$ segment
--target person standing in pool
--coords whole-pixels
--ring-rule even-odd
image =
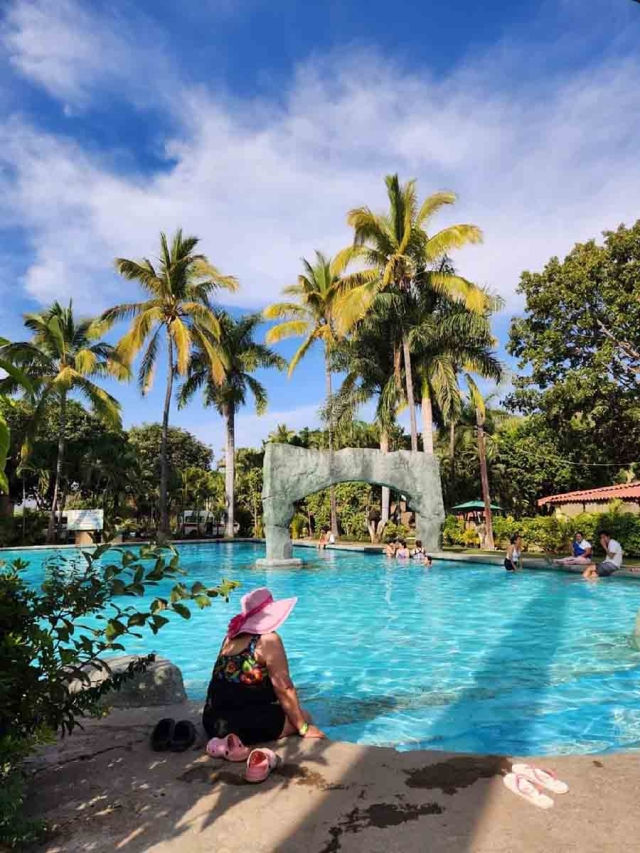
[[[520,535],[518,534],[510,537],[510,541],[504,562],[504,568],[510,572],[514,572],[521,568],[522,539]]]
[[[202,718],[204,728],[210,738],[224,738],[231,734],[237,735],[245,746],[267,742],[297,734],[306,738],[325,738],[324,733],[312,724],[311,717],[300,705],[296,691],[290,676],[286,653],[281,638],[276,632],[288,617],[297,601],[296,597],[275,602],[268,588],[258,588],[242,597],[242,611],[231,620],[213,670]]]
[[[582,574],[585,579],[596,579],[600,577],[609,577],[622,567],[623,551],[619,542],[614,539],[609,531],[603,531],[600,536],[600,542],[605,554],[605,558],[600,564],[590,563]]]

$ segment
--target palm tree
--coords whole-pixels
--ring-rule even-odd
[[[354,230],[354,244],[340,252],[334,261],[335,273],[341,273],[354,261],[364,262],[370,269],[358,273],[355,281],[346,275],[344,294],[336,313],[339,318],[338,331],[345,333],[367,314],[379,293],[390,290],[404,297],[417,290],[428,289],[461,302],[471,310],[484,311],[486,299],[482,290],[449,269],[447,259],[450,252],[467,244],[481,242],[483,233],[476,226],[464,224],[452,225],[429,237],[426,228],[432,216],[444,206],[453,204],[457,198],[453,192],[440,192],[430,195],[419,207],[414,179],[401,186],[397,174],[385,177],[390,209],[386,214],[375,214],[366,206],[349,211],[347,222]],[[404,312],[400,311],[398,318],[403,326],[400,343],[404,362],[406,394],[410,417],[412,451],[418,451],[418,437],[409,333],[404,326]]]
[[[225,468],[226,534],[230,538],[234,537],[235,481],[235,416],[238,409],[246,403],[247,391],[254,396],[257,414],[263,414],[267,406],[267,392],[263,385],[250,374],[260,368],[286,368],[286,361],[266,346],[258,343],[254,339],[255,330],[262,320],[261,314],[246,315],[236,320],[224,311],[216,311],[216,317],[220,332],[216,345],[225,366],[221,383],[212,376],[209,351],[198,344],[192,358],[187,377],[179,392],[179,404],[183,407],[200,388],[204,391],[204,401],[206,406],[215,406],[225,420],[226,436]]]
[[[345,284],[335,268],[335,263],[317,250],[315,265],[302,258],[304,273],[299,275],[297,284],[284,288],[283,294],[296,300],[272,304],[264,310],[264,317],[269,320],[279,319],[283,321],[270,329],[266,337],[267,344],[273,344],[289,337],[304,337],[303,341],[291,360],[288,369],[289,377],[317,340],[323,344],[325,363],[326,401],[332,397],[332,381],[331,354],[338,340],[337,306],[345,291]],[[331,486],[331,528],[334,535],[338,536],[337,505],[335,487]],[[350,286],[363,285],[368,279],[366,275],[356,273],[351,278]],[[329,417],[329,449],[334,450],[334,425]]]
[[[478,456],[480,467],[482,494],[485,510],[485,522],[486,530],[484,547],[489,550],[494,550],[494,541],[491,502],[486,451],[485,435],[486,405],[484,398],[472,376],[467,373],[465,377],[468,389],[468,394],[470,401],[475,409],[476,419]]]
[[[283,423],[276,426],[275,430],[271,431],[268,436],[267,441],[271,443],[276,443],[291,444],[296,436],[296,431],[288,428],[286,424]]]
[[[503,304],[501,299],[487,294],[487,309],[484,314],[478,314],[440,294],[424,291],[413,298],[408,323],[410,327],[409,338],[416,368],[416,394],[421,402],[423,427],[422,434],[424,452],[434,454],[433,434],[434,404],[441,416],[441,423],[450,423],[459,408],[458,374],[460,365],[481,376],[499,382],[502,377],[502,367],[493,350],[496,342],[491,333],[490,310],[498,310]]]
[[[113,376],[119,379],[129,379],[129,371],[120,354],[110,345],[100,339],[103,328],[101,323],[94,319],[75,319],[71,302],[66,309],[55,301],[51,307],[42,312],[26,314],[24,324],[33,334],[31,341],[10,343],[3,346],[0,354],[26,373],[35,389],[37,402],[23,448],[23,461],[29,457],[33,438],[48,405],[55,404],[58,408],[59,418],[58,445],[54,487],[46,541],[54,542],[57,510],[61,521],[64,499],[61,500],[66,444],[66,409],[69,396],[76,392],[88,401],[95,414],[113,428],[120,428],[120,405],[112,396],[93,382],[92,378]],[[16,379],[10,375],[2,381],[5,390],[13,393],[16,389]]]
[[[213,293],[221,288],[234,292],[239,287],[235,277],[222,275],[203,255],[195,252],[199,239],[193,236],[185,237],[177,230],[170,245],[164,232],[160,236],[161,251],[157,268],[147,259],[139,261],[116,258],[116,268],[125,279],[138,282],[150,298],[142,302],[125,303],[113,307],[102,315],[106,327],[125,319],[133,319],[130,328],[117,345],[118,351],[129,364],[146,344],[137,379],[144,396],[152,386],[162,333],[166,334],[167,358],[167,377],[163,416],[160,460],[161,470],[159,497],[159,539],[164,540],[169,534],[168,501],[168,471],[167,440],[174,375],[187,376],[193,345],[206,355],[210,374],[214,382],[223,382],[226,364],[216,344],[222,332],[210,300]]]
[[[387,453],[390,448],[390,437],[394,431],[397,413],[404,403],[396,377],[399,366],[392,343],[396,334],[393,315],[379,304],[370,313],[352,338],[341,343],[334,353],[334,364],[337,370],[347,373],[341,387],[330,403],[331,414],[337,426],[344,429],[344,425],[350,423],[360,407],[375,399],[375,423],[378,429],[380,451]],[[390,508],[390,489],[383,485],[381,496],[381,515],[375,531],[376,538],[380,538],[389,520]]]

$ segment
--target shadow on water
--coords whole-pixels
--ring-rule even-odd
[[[175,840],[187,843],[186,832],[207,833],[207,848],[230,853],[246,848],[242,838],[229,833],[234,814],[240,837],[242,823],[279,820],[277,841],[265,842],[252,849],[282,853],[334,853],[371,850],[369,831],[387,830],[392,836],[377,835],[375,850],[422,850],[465,853],[474,849],[474,835],[488,804],[493,784],[510,766],[507,757],[482,755],[483,734],[496,725],[504,727],[505,740],[527,752],[542,709],[545,688],[549,684],[554,651],[563,626],[566,595],[557,596],[551,613],[546,583],[497,634],[468,685],[446,697],[435,726],[441,733],[465,732],[474,755],[419,751],[398,754],[390,750],[349,748],[345,756],[328,742],[316,742],[311,749],[292,738],[279,750],[285,763],[263,786],[245,786],[238,768],[232,765],[221,766],[196,753],[173,768],[172,789],[162,801],[149,797],[149,804],[142,809],[136,831],[123,825],[121,836],[113,839],[113,824],[108,831],[115,849],[141,853]],[[536,662],[525,661],[522,625],[537,625],[546,638]],[[360,718],[398,708],[393,700],[336,708],[336,714],[359,713]],[[522,708],[507,720],[498,720],[502,699],[514,689],[522,693]],[[510,587],[526,578],[496,576],[496,595],[508,596]],[[123,792],[138,790],[142,780],[128,776],[123,765],[118,782]],[[147,780],[164,763],[148,757],[142,776]],[[150,791],[162,790],[163,780],[159,774]],[[301,799],[299,787],[308,788],[309,796]],[[424,704],[441,704],[425,694]],[[297,793],[294,809],[287,792]],[[105,793],[110,782],[104,777]],[[251,799],[261,797],[255,807]]]

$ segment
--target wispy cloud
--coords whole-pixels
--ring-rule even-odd
[[[145,100],[157,102],[168,80],[175,80],[176,74],[162,48],[162,33],[154,23],[130,6],[125,17],[114,11],[100,12],[95,4],[84,4],[75,0],[15,0],[8,4],[2,27],[2,40],[11,64],[17,72],[45,89],[48,93],[64,102],[68,111],[86,106],[98,89],[123,90],[128,98],[142,105]]]
[[[320,248],[332,253],[349,240],[344,213],[356,204],[384,205],[382,175],[398,170],[403,178],[417,176],[421,194],[445,187],[459,191],[461,199],[452,219],[478,223],[485,231],[485,246],[467,250],[458,257],[463,273],[505,294],[511,312],[519,306],[514,294],[521,269],[540,267],[552,253],[565,253],[574,242],[637,217],[640,173],[637,145],[640,104],[640,65],[623,52],[562,76],[527,80],[525,47],[501,46],[438,79],[396,67],[374,51],[340,53],[302,65],[278,104],[265,99],[242,103],[205,87],[183,86],[170,56],[158,48],[160,78],[132,66],[127,43],[138,35],[129,28],[127,37],[113,21],[69,0],[20,0],[10,6],[5,41],[16,69],[59,99],[86,107],[96,86],[108,83],[134,100],[141,95],[135,84],[143,76],[145,104],[165,102],[167,87],[182,94],[170,104],[179,130],[159,127],[166,162],[154,173],[124,173],[75,142],[36,129],[19,117],[0,125],[0,188],[4,207],[0,220],[26,229],[33,255],[23,274],[27,293],[43,303],[55,296],[73,296],[81,307],[97,309],[128,294],[131,286],[117,280],[110,269],[113,256],[153,254],[159,229],[170,231],[179,225],[203,237],[203,249],[224,270],[240,276],[243,286],[236,303],[255,306],[271,299],[297,274],[300,257]],[[537,68],[544,65],[544,51],[536,57]]]

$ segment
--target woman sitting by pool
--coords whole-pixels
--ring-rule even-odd
[[[308,738],[324,738],[325,734],[312,724],[310,715],[300,706],[296,691],[290,677],[287,659],[282,641],[276,631],[289,616],[296,602],[296,598],[275,601],[267,588],[257,588],[242,598],[242,612],[232,619],[213,670],[203,713],[203,725],[210,738],[224,738],[233,733],[246,745],[271,741],[296,734]]]

